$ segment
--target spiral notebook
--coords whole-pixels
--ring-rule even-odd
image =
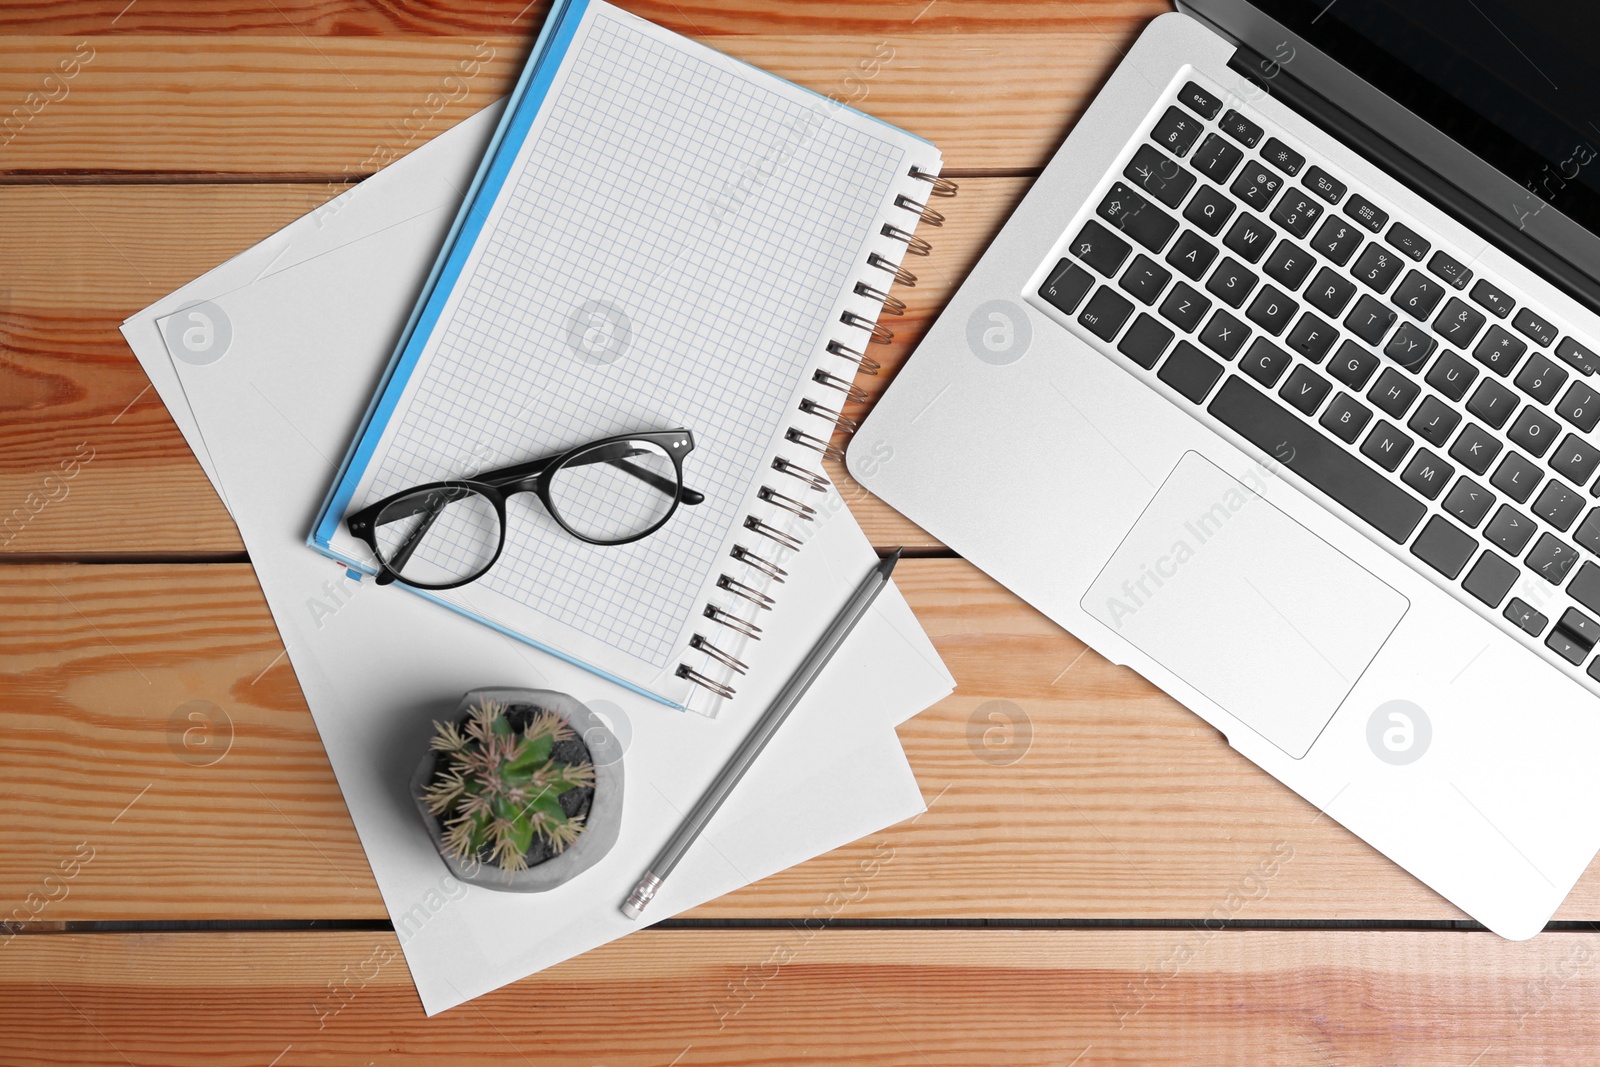
[[[556,3],[309,540],[314,548],[370,574],[370,551],[343,526],[346,515],[394,492],[555,453],[606,435],[687,427],[697,442],[684,464],[684,482],[706,495],[650,537],[625,546],[597,547],[566,534],[529,493],[508,503],[505,549],[494,569],[472,584],[437,593],[392,586],[421,595],[667,704],[714,710],[760,662],[761,615],[780,608],[787,563],[815,527],[827,484],[820,470],[858,373],[878,370],[868,351],[891,337],[879,314],[904,308],[887,290],[916,281],[901,259],[929,251],[916,227],[941,221],[928,199],[954,192],[932,144],[601,2]]]

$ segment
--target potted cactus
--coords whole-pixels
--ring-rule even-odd
[[[615,842],[620,824],[623,779],[620,761],[594,763],[589,745],[611,753],[620,749],[602,721],[572,696],[547,690],[481,689],[466,693],[451,719],[437,722],[431,743],[413,778],[412,793],[436,849],[457,879],[487,888],[517,892],[542,892],[568,881],[601,859]]]

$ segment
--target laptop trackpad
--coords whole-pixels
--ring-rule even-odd
[[[1084,596],[1082,608],[1294,758],[1302,758],[1409,607],[1403,596],[1258,495],[1250,485],[1261,486],[1274,475],[1258,466],[1243,484],[1192,451],[1179,462]]]

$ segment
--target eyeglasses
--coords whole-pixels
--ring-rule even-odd
[[[609,546],[635,542],[659,530],[682,504],[692,506],[702,503],[705,495],[682,485],[682,459],[695,447],[692,433],[681,429],[622,435],[597,440],[557,454],[464,479],[428,483],[384,498],[348,517],[347,529],[370,546],[380,566],[377,585],[398,581],[423,589],[446,590],[477,580],[495,564],[505,544],[507,498],[519,493],[534,492],[554,520],[571,535],[590,544]]]

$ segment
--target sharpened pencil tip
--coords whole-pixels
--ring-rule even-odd
[[[904,550],[903,548],[897,548],[888,556],[883,559],[878,566],[878,572],[882,578],[888,579],[902,555]]]

